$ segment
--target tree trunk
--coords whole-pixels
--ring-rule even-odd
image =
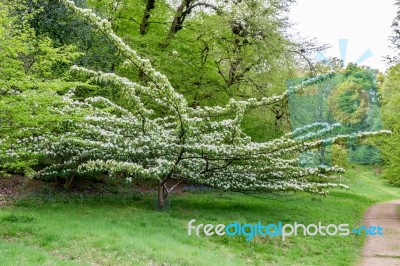
[[[141,35],[145,35],[147,33],[148,21],[150,17],[150,13],[153,8],[154,10],[156,0],[147,0],[146,7],[144,13],[144,14],[140,27],[140,33]]]
[[[168,196],[168,192],[164,186],[164,182],[163,181],[159,181],[158,188],[158,207],[157,205],[158,210],[164,210],[166,206],[166,200]]]
[[[182,0],[182,1],[179,7],[178,7],[171,26],[170,28],[169,35],[171,37],[175,35],[178,31],[182,29],[182,26],[186,16],[185,9],[187,9],[191,1],[189,0]]]
[[[69,189],[71,185],[74,180],[75,176],[75,174],[73,174],[68,178],[67,179],[65,185],[64,184],[65,189]]]

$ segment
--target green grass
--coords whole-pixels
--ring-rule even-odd
[[[366,167],[359,167],[347,171],[345,181],[352,187],[348,191],[334,190],[325,198],[303,194],[287,197],[268,196],[264,199],[255,198],[234,193],[195,193],[172,196],[170,212],[158,212],[153,210],[155,195],[134,195],[77,197],[57,196],[47,200],[31,199],[20,200],[13,206],[0,208],[0,265],[186,265],[267,265],[350,265],[357,262],[365,237],[352,235],[345,237],[314,237],[306,236],[289,237],[284,243],[279,237],[258,237],[248,242],[242,237],[195,236],[189,237],[187,233],[187,222],[195,218],[197,223],[228,223],[236,221],[254,223],[258,221],[292,223],[296,221],[303,224],[318,223],[347,223],[351,226],[361,225],[363,215],[367,207],[376,202],[400,198],[400,189],[391,187],[374,175],[371,169]]]

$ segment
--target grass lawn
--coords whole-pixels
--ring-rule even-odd
[[[285,265],[350,265],[355,263],[359,257],[364,240],[363,236],[330,237],[292,236],[283,242],[280,237],[257,237],[249,242],[243,237],[214,236],[208,237],[187,236],[187,223],[192,219],[197,219],[196,223],[228,224],[235,221],[253,223],[260,221],[271,223],[292,223],[297,222],[307,224],[321,222],[325,224],[334,223],[347,223],[351,226],[361,225],[363,214],[368,206],[376,202],[400,198],[400,189],[391,187],[374,175],[372,169],[367,167],[358,167],[348,171],[345,176],[345,182],[351,186],[350,190],[333,190],[326,198],[303,194],[287,197],[277,197],[270,195],[263,199],[250,197],[235,193],[202,192],[172,196],[170,212],[158,212],[153,210],[155,195],[134,195],[75,197],[59,195],[45,200],[36,198],[20,200],[13,206],[0,207],[0,265],[211,265],[264,265],[268,264]]]

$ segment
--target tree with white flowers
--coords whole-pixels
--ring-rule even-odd
[[[139,68],[145,76],[147,84],[140,84],[114,74],[98,72],[76,66],[70,70],[75,74],[99,83],[110,85],[121,91],[129,104],[130,108],[124,108],[103,97],[94,97],[81,101],[75,100],[73,89],[64,96],[65,105],[52,110],[71,119],[64,121],[62,134],[51,133],[24,139],[10,145],[5,153],[10,157],[19,157],[27,154],[45,156],[58,162],[36,173],[40,177],[67,177],[71,182],[74,176],[91,173],[107,173],[111,176],[122,175],[129,181],[133,179],[150,179],[158,181],[158,208],[164,208],[167,198],[180,182],[187,181],[210,186],[228,191],[261,192],[284,191],[302,191],[320,194],[326,194],[325,188],[347,187],[335,181],[333,174],[343,172],[343,168],[322,166],[315,168],[299,166],[299,154],[325,144],[347,139],[355,136],[359,138],[389,132],[360,132],[348,135],[326,136],[336,125],[317,123],[296,130],[280,138],[264,143],[255,143],[242,131],[240,126],[246,109],[276,103],[283,100],[290,94],[303,89],[307,86],[325,80],[329,75],[312,78],[280,95],[259,99],[250,99],[243,101],[232,100],[225,106],[203,107],[191,108],[181,94],[177,93],[170,83],[166,76],[156,71],[148,60],[142,58],[120,38],[114,33],[109,22],[99,17],[89,9],[78,8],[73,1],[63,0],[66,6],[91,23],[109,39],[126,59],[126,63]]]

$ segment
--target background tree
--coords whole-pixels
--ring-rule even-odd
[[[60,115],[54,113],[49,107],[56,106],[62,102],[61,94],[65,93],[71,86],[76,86],[79,91],[93,89],[95,87],[81,82],[68,80],[68,71],[71,66],[81,55],[76,46],[72,45],[55,45],[52,39],[45,35],[39,35],[31,26],[30,21],[40,10],[29,10],[29,5],[24,1],[1,1],[0,6],[0,137],[3,141],[0,145],[0,171],[5,170],[15,173],[31,172],[31,167],[38,166],[39,162],[34,157],[22,157],[12,161],[5,160],[4,156],[7,152],[6,146],[23,138],[32,137],[51,131],[57,132],[60,128],[57,123],[61,121]]]
[[[385,168],[384,177],[393,183],[399,185],[400,183],[400,179],[398,174],[400,170],[399,166],[400,161],[399,157],[400,151],[399,152],[400,134],[400,121],[398,117],[400,105],[400,94],[399,90],[400,82],[400,65],[396,65],[389,69],[386,76],[380,91],[382,102],[382,106],[381,108],[384,121],[386,127],[393,131],[393,133],[390,137],[381,139],[380,142],[381,150],[384,157]]]
[[[390,38],[393,45],[392,47],[396,55],[387,58],[388,62],[391,66],[387,72],[383,75],[378,75],[378,82],[380,86],[380,94],[382,105],[381,110],[385,126],[392,130],[393,134],[388,138],[381,138],[378,143],[380,145],[383,156],[384,169],[384,177],[394,184],[400,185],[400,178],[398,177],[399,169],[399,149],[398,149],[400,137],[400,130],[399,132],[400,121],[398,118],[399,105],[400,101],[399,87],[400,83],[400,36],[400,0],[395,0],[395,6],[397,13],[393,21],[392,26],[393,34]]]
[[[394,5],[397,10],[396,16],[393,21],[392,26],[393,34],[390,38],[391,41],[393,45],[392,47],[396,54],[397,55],[391,56],[390,55],[387,59],[389,64],[394,65],[400,63],[400,1],[396,0]]]

